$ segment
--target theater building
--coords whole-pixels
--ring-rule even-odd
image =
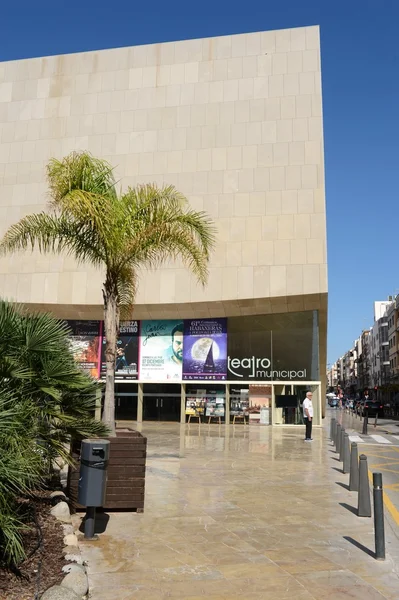
[[[307,390],[313,390],[316,425],[320,425],[325,387],[327,284],[323,136],[319,30],[317,26],[130,47],[0,63],[0,233],[24,215],[46,208],[45,165],[51,157],[60,158],[74,150],[87,150],[113,164],[122,187],[145,182],[172,183],[188,198],[193,208],[208,212],[217,227],[217,244],[211,260],[209,283],[203,290],[180,264],[172,263],[157,271],[142,272],[133,320],[121,325],[116,373],[117,419],[186,421],[195,418],[229,423],[245,417],[252,424],[277,425],[302,423],[300,404]],[[2,296],[70,321],[72,343],[78,360],[97,377],[101,378],[103,344],[101,273],[77,264],[68,256],[43,256],[35,252],[0,259],[0,286]]]

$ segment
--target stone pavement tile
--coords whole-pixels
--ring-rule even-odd
[[[174,582],[164,583],[162,587],[162,591],[167,598],[179,599],[184,598],[189,598],[197,596],[202,596],[207,598],[211,595],[224,595],[233,598],[240,598],[240,592],[230,582],[225,579],[221,580],[213,580],[182,582]]]
[[[311,549],[306,547],[301,548],[286,548],[282,550],[269,550],[265,551],[266,556],[275,563],[282,569],[287,572],[292,574],[301,573],[307,573],[315,571],[337,570],[337,565]]]
[[[398,577],[398,573],[391,571],[392,572],[376,575],[378,576],[364,576],[363,579],[365,582],[372,586],[382,594],[386,598],[390,600],[398,600],[399,595],[397,589]]]
[[[157,574],[162,586],[165,582],[182,581],[189,581],[191,582],[207,580],[219,580],[224,579],[223,575],[217,568],[206,565],[199,565],[192,567],[187,565],[176,568],[157,569]]]
[[[255,563],[250,564],[246,563],[236,565],[228,564],[229,565],[223,564],[218,565],[218,569],[227,580],[248,579],[254,578],[258,579],[271,578],[285,577],[288,575],[278,566],[271,562],[267,564],[259,564]]]
[[[348,598],[356,600],[383,600],[384,596],[371,585],[361,579],[351,572],[344,570],[336,570],[338,571],[313,572],[305,575],[297,576],[298,581],[316,598],[322,598],[328,600],[336,600]]]
[[[137,570],[133,571],[127,571],[116,573],[110,573],[108,572],[93,574],[89,571],[89,579],[90,585],[97,590],[100,589],[116,589],[120,586],[134,588],[139,586],[143,589],[160,590],[161,584],[157,572],[153,569],[149,569],[145,572]]]

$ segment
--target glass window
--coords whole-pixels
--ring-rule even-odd
[[[297,380],[319,380],[319,356],[318,315],[317,311],[305,311],[303,312],[229,318],[228,325],[228,378],[247,381],[254,380],[278,381]]]

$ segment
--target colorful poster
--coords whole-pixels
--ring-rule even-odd
[[[186,397],[186,415],[199,416],[204,415],[206,402],[206,390],[197,390],[197,393]]]
[[[205,416],[212,417],[225,417],[225,396],[223,392],[216,392],[215,395],[208,395],[206,403],[206,409]]]
[[[100,343],[102,322],[93,320],[85,321],[73,321],[71,320],[66,322],[71,330],[70,341],[70,346],[75,359],[84,370],[89,372],[94,377],[99,379],[100,351]]]
[[[183,371],[183,380],[225,380],[227,377],[227,319],[224,318],[213,319],[185,320],[184,325]]]
[[[183,339],[184,329],[182,321],[174,320],[156,320],[154,321],[142,321],[140,332],[140,356],[139,360],[140,368],[140,380],[145,381],[177,381],[182,379],[183,345]]]
[[[138,380],[138,357],[139,335],[139,321],[121,321],[119,335],[117,339],[117,345],[115,371],[115,380]],[[106,339],[104,335],[102,340],[101,363],[101,377],[104,378],[106,372],[105,353]]]

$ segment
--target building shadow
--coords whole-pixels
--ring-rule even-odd
[[[344,539],[368,555],[373,558],[375,558],[375,553],[371,550],[356,540],[349,536],[343,536],[343,540]]]

